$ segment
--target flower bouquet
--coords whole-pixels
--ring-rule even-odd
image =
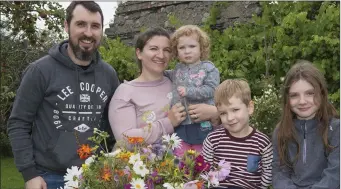
[[[107,133],[94,129],[94,136],[88,138],[96,145],[92,148],[83,146],[77,151],[81,158],[86,158],[85,163],[79,168],[74,166],[69,169],[64,177],[65,183],[64,189],[159,189],[163,188],[170,189],[181,189],[185,188],[192,189],[198,189],[207,188],[211,185],[218,186],[220,180],[224,180],[229,174],[230,168],[230,164],[223,161],[216,167],[210,166],[199,153],[193,150],[189,150],[185,152],[183,157],[180,158],[172,154],[173,149],[181,147],[181,139],[175,134],[162,136],[162,142],[151,145],[146,144],[143,138],[139,137],[126,137],[127,140],[121,141],[124,145],[120,145],[114,152],[109,152],[105,143],[103,149],[100,144],[108,137]],[[100,150],[96,156],[94,152]]]

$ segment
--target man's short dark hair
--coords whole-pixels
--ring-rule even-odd
[[[73,17],[73,12],[75,8],[77,5],[81,5],[88,10],[93,13],[99,12],[101,16],[102,26],[103,29],[103,21],[104,19],[102,10],[98,4],[96,2],[92,1],[72,1],[70,5],[67,7],[66,12],[66,20],[68,25],[70,26],[70,23]]]

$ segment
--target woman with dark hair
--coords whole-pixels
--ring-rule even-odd
[[[157,143],[163,135],[173,133],[175,128],[186,118],[186,114],[185,107],[179,103],[170,108],[170,103],[172,96],[172,89],[171,82],[168,78],[164,76],[164,72],[168,66],[171,56],[170,36],[168,32],[161,28],[155,28],[146,31],[139,36],[136,42],[135,48],[137,61],[140,71],[140,75],[135,79],[131,81],[122,83],[117,89],[111,101],[109,108],[109,120],[114,136],[117,141],[130,137],[141,137],[149,144]],[[215,107],[207,107],[198,105],[190,108],[195,109],[202,108],[196,111],[199,118],[201,114],[201,119],[213,118],[217,111]]]

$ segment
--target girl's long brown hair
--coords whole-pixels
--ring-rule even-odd
[[[282,92],[282,113],[281,118],[277,126],[277,148],[279,153],[279,157],[281,165],[285,165],[292,168],[293,162],[290,161],[288,153],[288,145],[290,142],[297,145],[297,149],[294,161],[298,160],[298,156],[300,149],[293,121],[295,114],[291,110],[289,100],[289,90],[292,84],[296,82],[301,79],[306,81],[310,83],[314,88],[315,93],[314,102],[320,107],[316,113],[315,117],[319,122],[319,130],[326,150],[328,151],[332,150],[333,147],[329,145],[328,141],[328,137],[329,121],[334,117],[338,117],[338,114],[336,110],[328,100],[328,96],[327,85],[325,79],[323,75],[311,62],[304,60],[299,60],[288,72],[286,75]]]

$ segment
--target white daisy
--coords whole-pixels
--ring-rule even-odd
[[[121,153],[122,150],[120,149],[115,150],[114,152],[108,153],[105,154],[106,157],[114,157],[120,153]]]
[[[131,156],[130,155],[129,162],[130,164],[134,164],[138,161],[141,161],[140,156],[140,154],[138,153],[136,154],[135,154]]]
[[[167,95],[167,97],[170,101],[173,97],[173,96],[172,92],[169,92]]]
[[[88,166],[94,162],[95,160],[95,156],[93,155],[91,156],[85,160],[85,164]]]
[[[170,137],[170,135],[166,135],[162,136],[163,140],[163,142],[167,143],[167,144],[171,145],[172,150],[175,150],[173,149],[181,147],[181,144],[182,140],[175,134],[177,133],[173,133]]]
[[[146,168],[146,164],[145,166],[142,161],[138,161],[134,164],[133,169],[133,171],[137,174],[143,177],[145,177],[146,174],[149,174],[149,170]]]
[[[183,189],[184,188],[184,184],[180,183],[173,183],[175,184],[168,183],[164,183],[163,186],[164,187],[167,189]]]
[[[131,182],[130,181],[131,187],[131,189],[147,189],[145,184],[143,180],[140,178],[133,178]]]
[[[167,189],[174,189],[174,187],[169,183],[164,183],[163,186],[164,187]]]
[[[174,186],[175,189],[183,189],[184,188],[184,184],[182,183],[175,183]]]
[[[78,188],[79,187],[79,183],[80,177],[82,173],[82,168],[78,169],[78,167],[76,166],[72,166],[71,169],[67,168],[67,172],[65,176],[64,175],[65,186],[68,187]]]

